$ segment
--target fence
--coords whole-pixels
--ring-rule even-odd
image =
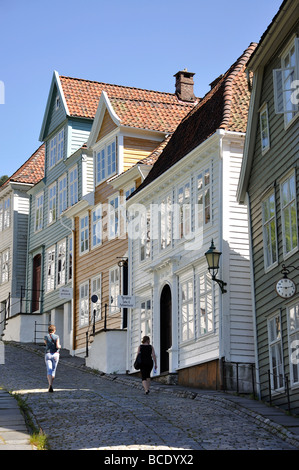
[[[255,378],[256,374],[256,368],[254,363],[246,363],[227,361],[226,362],[223,358],[222,363],[222,367],[223,387],[224,391],[234,391],[238,393],[251,393],[255,399],[256,393],[256,382]]]
[[[47,333],[48,331],[48,327],[50,323],[39,323],[35,321],[34,328],[34,344],[38,344],[43,343],[44,339],[44,337]],[[38,329],[41,328],[43,329]]]

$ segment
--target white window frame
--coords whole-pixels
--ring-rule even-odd
[[[160,222],[159,227],[160,225],[160,250],[163,251],[167,249],[172,246],[173,228],[173,214],[172,193],[168,193],[165,197],[161,199],[159,206]]]
[[[39,192],[35,197],[35,214],[34,227],[34,231],[37,232],[43,229],[43,216],[44,196],[44,192]]]
[[[175,223],[175,228],[177,232],[175,234],[175,238],[179,240],[184,239],[190,237],[192,229],[192,224],[191,195],[191,181],[189,180],[178,186],[177,192],[177,201]]]
[[[110,314],[118,313],[120,310],[118,306],[117,307],[118,299],[118,295],[120,295],[120,269],[118,265],[115,265],[115,266],[109,269],[109,310]]]
[[[116,193],[108,199],[108,217],[109,225],[108,230],[109,240],[115,239],[119,236],[120,228],[120,200],[119,193]]]
[[[56,221],[57,209],[57,185],[55,181],[48,189],[48,224],[52,224]]]
[[[95,176],[96,186],[100,184],[107,179],[116,174],[117,170],[117,150],[116,139],[114,138],[95,150]]]
[[[1,282],[2,284],[9,281],[10,275],[9,277],[9,272],[10,254],[10,250],[8,249],[4,251],[1,256]]]
[[[57,286],[60,286],[65,285],[66,281],[66,241],[65,239],[57,243]]]
[[[139,226],[140,230],[139,245],[140,261],[142,262],[151,259],[151,212],[150,208],[141,212],[139,215]]]
[[[97,295],[98,299],[98,301],[94,303],[92,301],[92,313],[93,315],[95,309],[95,320],[97,321],[102,319],[102,278],[101,274],[99,274],[91,279],[91,299],[93,295]]]
[[[55,245],[52,245],[47,251],[47,265],[46,270],[47,268],[46,277],[46,291],[49,292],[55,289],[55,269],[56,249]]]
[[[141,300],[140,305],[140,327],[141,337],[146,336],[151,336],[152,330],[152,299],[148,298],[144,300]]]
[[[198,295],[198,336],[201,337],[214,332],[214,294],[212,282],[211,278],[209,274],[205,272],[201,272],[197,275],[198,289],[197,287]]]
[[[276,114],[284,114],[284,121],[285,129],[289,126],[298,115],[299,108],[298,97],[299,75],[299,38],[291,38],[291,40],[281,55],[281,69],[277,69],[273,70],[274,96],[275,110]]]
[[[48,166],[50,170],[52,168],[63,159],[64,149],[64,130],[63,128],[53,136],[50,140],[49,157],[49,161]]]
[[[268,328],[268,335],[269,357],[270,376],[271,390],[274,391],[281,391],[284,387],[284,372],[283,355],[281,327],[281,320],[280,313],[276,313],[268,318],[267,324]],[[278,365],[274,366],[274,363]]]
[[[3,231],[3,201],[1,201],[0,204],[0,232]]]
[[[208,167],[198,172],[196,176],[195,185],[196,198],[195,203],[195,230],[198,230],[210,225],[212,220],[212,178],[211,169],[212,168]]]
[[[265,154],[270,148],[270,139],[269,126],[268,111],[268,107],[266,102],[260,109],[259,111],[260,125],[260,132],[261,142],[262,154]]]
[[[89,252],[89,213],[86,213],[80,217],[79,222],[79,226],[80,240],[79,239],[80,246],[79,251],[80,255],[82,255],[88,252]]]
[[[195,323],[196,319],[195,316],[194,293],[194,280],[193,276],[180,281],[180,314],[181,320],[180,324],[181,328],[181,341],[182,343],[190,341],[195,339]]]
[[[89,281],[85,281],[79,285],[79,326],[82,327],[87,326],[89,323]]]
[[[78,201],[78,166],[76,165],[70,169],[69,172],[69,205],[71,206],[77,203]]]
[[[58,181],[58,216],[62,216],[61,215],[67,208],[67,175],[66,173],[60,177]]]
[[[92,249],[102,245],[102,204],[98,204],[92,212],[91,214],[92,234]]]
[[[289,356],[289,365],[291,380],[291,386],[299,386],[299,301],[297,298],[297,301],[291,305],[287,306],[287,314],[288,334]]]
[[[278,262],[278,255],[277,232],[276,203],[275,196],[275,192],[273,189],[262,201],[262,211],[263,233],[264,260],[264,268],[266,272],[276,266]],[[272,202],[269,200],[273,197],[273,205],[274,212],[271,207]],[[273,233],[275,235],[275,239],[270,238]],[[270,214],[267,217],[266,211]],[[272,246],[275,241],[275,247]]]
[[[283,239],[283,251],[284,259],[292,254],[298,250],[298,227],[297,208],[296,185],[296,174],[294,170],[285,177],[280,183],[281,218]],[[287,231],[289,230],[290,245],[288,247],[287,238]],[[293,195],[291,192],[291,180],[293,180]],[[288,219],[289,223],[286,223]],[[289,229],[287,227],[289,224]]]
[[[4,200],[4,204],[3,221],[3,228],[4,230],[9,228],[10,227],[11,213],[11,198],[9,197]]]

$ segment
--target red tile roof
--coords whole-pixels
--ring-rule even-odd
[[[62,88],[68,108],[70,116],[94,119],[102,91],[106,92],[113,107],[120,120],[122,125],[132,127],[143,129],[149,129],[164,132],[173,132],[184,116],[193,108],[196,103],[184,102],[179,100],[176,94],[167,93],[109,84],[68,77],[59,76]]]
[[[45,152],[45,144],[42,144],[31,156],[14,174],[10,177],[6,181],[0,188],[4,188],[9,182],[14,182],[30,184],[34,185],[40,181],[44,176]]]
[[[225,74],[214,81],[214,86],[197,105],[190,112],[181,122],[173,134],[169,142],[144,181],[135,192],[138,192],[161,175],[181,159],[189,153],[219,129],[223,129],[228,131],[245,132],[247,124],[247,119],[250,97],[245,69],[246,64],[258,44],[252,43],[229,69]]]

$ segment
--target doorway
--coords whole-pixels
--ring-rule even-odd
[[[32,301],[32,312],[39,311],[40,311],[40,300],[41,272],[41,255],[39,254],[34,257],[33,262],[33,280]]]
[[[172,304],[171,291],[170,286],[166,284],[163,289],[161,294],[160,301],[160,371],[161,373],[169,371],[169,354],[167,351],[172,345]]]

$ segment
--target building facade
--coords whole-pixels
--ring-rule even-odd
[[[251,245],[252,275],[254,291],[253,303],[255,312],[256,332],[256,352],[258,371],[257,379],[260,397],[298,413],[299,409],[299,376],[297,348],[299,336],[299,303],[298,290],[299,272],[298,239],[299,149],[298,143],[299,127],[298,96],[299,60],[299,3],[286,0],[282,4],[277,14],[265,32],[258,47],[249,62],[248,69],[254,75],[244,158],[238,192],[238,199],[241,203],[246,202],[249,208],[251,231]]]
[[[251,44],[225,74],[214,81],[209,92],[180,124],[144,181],[128,200],[128,210],[135,223],[129,236],[129,293],[135,296],[135,308],[130,310],[128,348],[128,370],[132,373],[137,350],[143,335],[149,335],[154,345],[158,360],[158,374],[171,381],[175,374],[180,384],[202,388],[220,389],[235,377],[233,363],[242,364],[244,379],[243,390],[252,386],[246,382],[255,358],[254,352],[247,211],[237,204],[236,193],[242,158],[250,95],[244,66],[257,45]],[[227,283],[224,293],[212,280],[207,268],[205,253],[213,241],[222,254],[221,265],[218,276]]]

